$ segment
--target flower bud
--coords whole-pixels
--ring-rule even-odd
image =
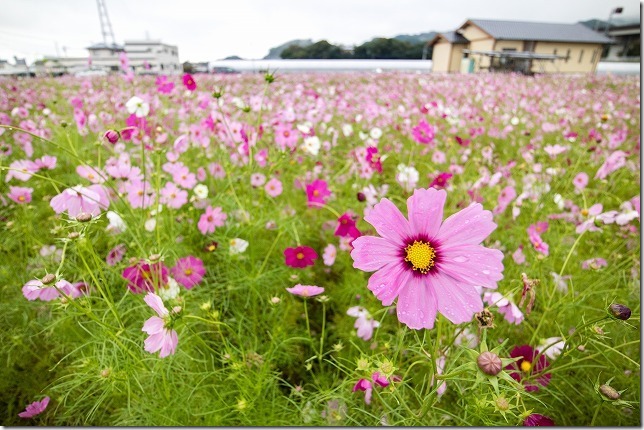
[[[46,274],[41,280],[42,283],[46,285],[50,284],[54,282],[56,278],[54,274]]]
[[[509,410],[510,406],[510,404],[508,400],[504,397],[498,397],[495,401],[496,407],[501,411],[505,411]]]
[[[604,384],[599,387],[599,391],[606,397],[611,400],[618,400],[620,397],[620,393],[618,392],[612,387],[608,385]]]
[[[502,363],[500,358],[495,354],[491,352],[487,351],[480,354],[477,359],[477,363],[482,372],[488,375],[495,376],[501,371],[502,367]]]
[[[120,133],[119,135],[118,131],[113,130],[109,130],[105,132],[104,136],[103,136],[105,140],[111,144],[116,144],[120,137]]]
[[[614,303],[609,306],[609,311],[611,315],[618,319],[623,320],[627,320],[630,318],[631,314],[631,310],[627,306],[620,304]]]
[[[80,235],[80,233],[76,232],[71,232],[68,234],[68,238],[71,239],[75,239],[79,237]]]
[[[76,220],[80,222],[87,222],[91,220],[92,219],[92,215],[89,213],[81,212],[76,216]]]
[[[366,199],[365,193],[359,192],[357,194],[357,200],[361,202],[365,201]]]

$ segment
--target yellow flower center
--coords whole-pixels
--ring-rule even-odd
[[[296,257],[298,260],[302,260],[304,258],[304,254],[300,252],[301,253],[298,253],[297,252]]]
[[[318,190],[314,190],[312,194],[314,195],[312,196],[318,197],[320,193]]]
[[[417,240],[405,248],[406,254],[405,261],[410,262],[415,270],[419,271],[423,274],[427,274],[431,268],[435,265],[434,259],[436,254],[434,249],[426,242]]]
[[[18,197],[18,199],[20,202],[24,202],[26,199],[25,197],[21,195],[21,196]]]
[[[584,209],[580,211],[582,212],[580,213],[584,216],[587,216],[589,212],[587,211],[589,210]]]
[[[520,365],[521,370],[526,373],[530,372],[532,366],[531,362],[527,361],[524,360]]]
[[[188,268],[184,270],[184,272],[186,276],[190,276],[192,273],[192,269]]]

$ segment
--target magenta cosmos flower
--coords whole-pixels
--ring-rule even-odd
[[[162,285],[166,285],[168,281],[168,269],[161,261],[153,264],[146,263],[146,262],[142,260],[134,266],[132,266],[125,268],[122,273],[122,277],[128,280],[128,288],[135,293],[142,293],[146,291],[155,291],[155,287],[159,289]]]
[[[326,203],[326,198],[332,194],[328,189],[326,181],[317,179],[310,184],[306,185],[307,203],[308,207],[320,207]]]
[[[523,426],[555,426],[554,421],[550,418],[546,416],[539,414],[534,413],[527,416],[523,422]]]
[[[18,414],[19,417],[24,418],[31,418],[43,412],[47,407],[49,403],[50,399],[49,397],[45,397],[43,400],[34,402],[28,405],[24,411]]]
[[[325,291],[323,287],[316,286],[312,285],[304,285],[298,284],[293,287],[285,289],[291,294],[303,297],[312,297],[321,294]]]
[[[159,357],[162,358],[175,353],[178,340],[177,332],[171,328],[172,324],[172,315],[177,313],[173,310],[172,314],[165,307],[162,300],[158,295],[149,292],[144,298],[144,301],[159,315],[151,317],[144,323],[142,330],[149,335],[145,342],[145,351],[152,353],[160,351]]]
[[[481,243],[496,227],[490,211],[484,210],[479,203],[475,203],[442,221],[446,191],[431,189],[417,189],[407,201],[409,222],[389,199],[383,198],[364,219],[376,229],[380,237],[362,236],[354,240],[351,254],[355,268],[365,271],[376,271],[368,280],[368,287],[385,306],[390,306],[397,297],[397,314],[399,321],[414,329],[433,328],[438,311],[454,324],[470,321],[475,313],[483,310],[483,303],[476,286],[495,289],[499,280],[503,278],[503,254],[500,250],[484,248]]]
[[[299,246],[295,248],[287,248],[284,250],[285,262],[286,265],[291,267],[298,268],[302,268],[314,265],[314,261],[319,257],[315,250],[307,246]]]
[[[540,372],[550,365],[545,355],[539,355],[539,350],[534,349],[528,345],[516,346],[509,355],[513,358],[522,357],[518,361],[507,366],[506,369],[510,371],[510,376],[518,382],[522,383],[527,391],[538,391],[539,386],[534,384],[531,376]],[[540,385],[546,387],[549,383],[551,378],[551,374],[545,374],[536,378],[536,382]]]
[[[175,280],[186,288],[191,289],[202,281],[206,271],[202,260],[193,256],[189,256],[177,260],[176,265],[171,269],[171,273]]]
[[[196,83],[193,78],[190,74],[184,74],[183,79],[183,83],[186,88],[190,91],[194,91],[197,87]]]

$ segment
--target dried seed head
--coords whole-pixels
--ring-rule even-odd
[[[92,219],[92,215],[89,213],[81,212],[76,216],[76,220],[80,222],[87,222],[91,220]]]
[[[79,237],[80,235],[80,233],[78,232],[71,232],[68,234],[68,238],[71,239],[75,239]]]
[[[477,359],[477,363],[482,372],[488,375],[494,376],[498,374],[502,369],[502,363],[500,358],[495,354],[489,351],[487,351],[480,354]]]
[[[620,393],[618,392],[612,387],[608,385],[604,384],[599,387],[599,390],[603,395],[611,400],[618,400],[620,397]]]
[[[501,396],[502,397],[498,397],[495,401],[496,407],[501,411],[505,411],[509,410],[510,406],[509,402],[506,398]]]
[[[149,260],[152,262],[155,262],[160,260],[161,259],[161,255],[159,254],[153,254],[149,256]]]
[[[41,280],[42,283],[46,285],[51,284],[55,281],[56,278],[54,274],[46,274]]]
[[[623,320],[627,320],[630,318],[631,314],[631,310],[627,306],[620,304],[618,304],[614,303],[609,306],[609,311],[611,315],[618,319]]]
[[[494,323],[494,317],[492,313],[488,309],[484,309],[484,310],[480,312],[475,314],[475,317],[479,327],[479,329],[490,328],[494,327],[493,321]]]

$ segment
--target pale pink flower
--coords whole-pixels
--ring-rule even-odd
[[[603,258],[597,257],[598,258],[593,258],[583,261],[581,264],[582,269],[586,270],[590,269],[597,270],[608,265],[607,261]]]
[[[45,411],[49,403],[50,399],[49,397],[45,397],[43,400],[34,402],[28,405],[24,411],[18,414],[19,417],[24,418],[31,418]]]
[[[42,301],[51,301],[61,296],[59,290],[69,296],[76,297],[73,293],[74,288],[71,283],[63,279],[60,280],[54,284],[46,285],[36,278],[27,282],[22,288],[23,296],[28,300],[32,301],[38,299]]]
[[[154,202],[156,194],[151,184],[148,181],[134,180],[127,183],[127,187],[126,190],[129,203],[134,208],[149,208]]]
[[[489,306],[497,306],[499,313],[503,314],[505,319],[509,322],[518,325],[525,319],[523,314],[516,304],[512,302],[500,293],[498,292],[485,292],[483,295],[483,299]]]
[[[584,172],[581,172],[577,174],[573,180],[574,187],[578,190],[582,190],[587,186],[589,179],[588,175]]]
[[[601,229],[596,226],[595,223],[596,218],[601,214],[603,209],[603,205],[598,203],[592,206],[586,211],[582,211],[582,214],[586,212],[587,219],[581,223],[576,227],[576,233],[580,234],[585,231],[600,231]]]
[[[373,330],[381,325],[379,322],[373,319],[369,312],[364,308],[360,306],[355,306],[348,309],[346,313],[350,316],[356,318],[354,326],[357,330],[357,336],[362,339],[366,341],[370,340],[373,335]]]
[[[84,187],[79,185],[65,190],[61,193],[51,199],[50,205],[55,212],[59,214],[65,212],[71,217],[75,217],[81,213],[87,213],[96,216],[109,206],[109,199],[106,192],[101,185],[93,185],[88,187]]]
[[[5,178],[5,182],[9,182],[13,177],[23,182],[29,180],[33,175],[33,174],[39,170],[38,166],[34,162],[30,160],[17,160],[12,162],[9,166],[8,172]]]
[[[523,252],[523,245],[519,245],[519,246],[516,251],[512,254],[512,257],[515,263],[519,265],[524,264],[526,260],[526,258]]]
[[[85,165],[80,165],[76,167],[76,171],[81,177],[86,179],[95,184],[104,183],[107,175],[99,169],[95,168]]]
[[[496,228],[491,212],[483,210],[481,204],[475,203],[449,217],[442,223],[443,209],[447,194],[444,190],[426,189],[417,189],[407,201],[409,222],[389,199],[382,199],[365,218],[376,230],[381,237],[361,236],[354,240],[351,255],[354,260],[353,267],[366,271],[377,271],[368,280],[368,287],[385,306],[390,306],[397,297],[397,314],[399,321],[414,329],[433,328],[438,311],[454,324],[471,321],[475,313],[483,310],[483,303],[475,285],[494,289],[503,277],[503,253],[496,249],[485,248],[480,243]]]
[[[266,184],[264,188],[266,192],[269,196],[274,198],[280,195],[283,191],[282,183],[276,178],[271,178]]]
[[[260,173],[253,173],[250,178],[251,186],[252,186],[256,188],[262,186],[266,181],[266,177],[264,174]]]
[[[168,207],[170,208],[177,209],[181,208],[188,200],[188,192],[179,188],[172,182],[167,182],[164,187],[160,192],[161,193],[161,197],[160,201]]]
[[[304,285],[298,284],[293,287],[285,289],[292,294],[303,297],[310,297],[315,296],[321,294],[325,291],[323,287],[316,286],[312,285]]]
[[[42,157],[35,160],[34,159],[34,163],[38,169],[44,169],[51,170],[55,168],[57,163],[57,157],[53,156],[46,155]]]
[[[211,206],[208,206],[203,214],[202,214],[198,223],[198,228],[200,232],[204,235],[210,233],[214,233],[216,227],[220,227],[224,225],[225,221],[227,218],[227,214],[223,212],[221,207],[212,208]]]
[[[323,252],[323,261],[326,266],[332,266],[334,263],[337,255],[337,251],[335,246],[332,244],[328,244],[325,248]]]
[[[32,202],[32,198],[33,188],[10,186],[10,191],[7,195],[10,199],[19,204],[26,204]]]
[[[595,176],[596,179],[604,179],[610,174],[622,167],[626,166],[626,158],[627,154],[623,151],[619,150],[610,154],[602,165],[598,170]]]
[[[148,292],[148,294],[144,297],[144,301],[159,315],[151,317],[144,323],[142,330],[149,335],[145,341],[145,351],[152,353],[160,351],[159,357],[162,358],[175,353],[178,342],[177,332],[171,328],[172,324],[172,315],[165,307],[161,298],[152,292]],[[173,314],[176,313],[173,308]]]

